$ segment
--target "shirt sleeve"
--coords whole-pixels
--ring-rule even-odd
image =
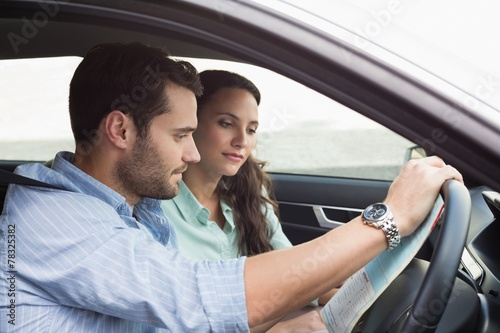
[[[248,330],[243,274],[245,258],[220,261],[197,261],[185,259],[176,249],[161,244],[146,230],[129,226],[114,208],[91,196],[66,192],[18,187],[11,196],[1,221],[2,225],[15,225],[17,241],[17,282],[25,304],[40,305],[58,305],[92,311],[98,315],[106,315],[144,323],[178,332],[210,331],[231,332]]]

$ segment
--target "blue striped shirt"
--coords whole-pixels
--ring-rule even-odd
[[[68,191],[36,187],[13,185],[9,187],[3,212],[0,218],[0,262],[2,275],[0,282],[0,332],[201,332],[231,332],[248,331],[243,275],[245,258],[226,260],[196,261],[187,259],[178,252],[175,232],[161,210],[159,200],[144,197],[132,210],[123,197],[74,166],[71,162],[73,154],[66,152],[57,154],[51,169],[39,164],[29,164],[18,167],[17,173],[62,187]]]

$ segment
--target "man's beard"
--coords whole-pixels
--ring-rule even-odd
[[[120,161],[115,166],[114,175],[115,179],[125,193],[143,197],[148,197],[158,199],[170,199],[176,196],[179,188],[178,184],[172,185],[168,181],[174,172],[183,171],[185,168],[170,170],[164,161],[168,156],[162,157],[154,145],[152,145],[148,137],[138,139],[130,157]]]

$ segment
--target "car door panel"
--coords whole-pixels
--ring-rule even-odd
[[[279,204],[283,230],[293,244],[298,244],[313,239],[338,226],[348,222],[360,214],[365,207],[372,203],[382,201],[385,197],[391,182],[385,181],[339,178],[316,176],[272,173],[275,196]]]

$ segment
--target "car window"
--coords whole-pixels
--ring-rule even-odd
[[[47,58],[12,60],[0,60],[0,160],[27,160],[46,161],[52,159],[58,151],[63,150],[74,151],[74,143],[69,121],[68,104],[69,83],[74,71],[81,60],[77,57],[59,57],[55,58]]]
[[[256,157],[267,162],[266,171],[271,172],[388,180],[394,179],[403,163],[408,150],[414,144],[384,127],[332,100],[304,86],[271,71],[251,65],[227,61],[185,58],[196,66],[200,72],[206,69],[222,69],[231,70],[246,76],[256,84],[261,91],[262,99],[259,109],[259,127],[257,133],[258,142],[254,153]],[[81,58],[76,57],[13,60],[0,60],[1,85],[0,122],[0,160],[31,160],[44,161],[52,159],[56,152],[63,150],[74,151],[74,143],[69,122],[68,107],[69,82]]]
[[[341,29],[352,33],[342,35],[357,48],[377,53],[375,45],[390,51],[452,84],[470,95],[463,103],[470,107],[477,109],[475,98],[500,111],[500,68],[498,64],[500,49],[496,43],[486,42],[500,38],[500,21],[496,18],[500,8],[500,1],[486,1],[476,2],[464,0],[454,1],[452,7],[448,1],[392,1],[378,0],[366,1],[362,0],[320,1],[284,0],[276,1],[252,0],[266,6],[274,7],[326,32],[338,34]],[[464,24],[465,21],[474,22],[473,24]],[[442,23],[445,16],[446,24]]]
[[[205,69],[224,69],[234,71],[245,76],[254,82],[260,90],[262,96],[259,108],[259,127],[257,131],[257,145],[255,151],[256,157],[267,162],[266,171],[271,172],[370,179],[391,180],[395,178],[414,144],[390,130],[319,93],[287,78],[268,70],[250,65],[232,62],[190,58],[186,60],[191,62],[201,71]]]

